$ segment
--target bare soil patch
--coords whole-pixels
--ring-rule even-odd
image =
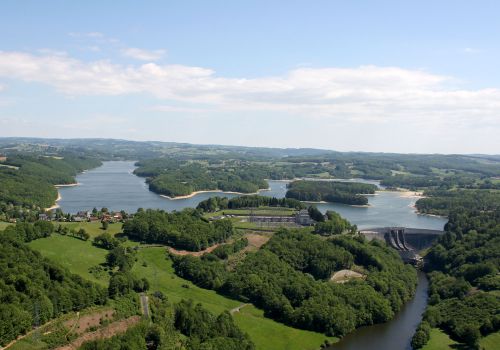
[[[82,316],[76,319],[72,319],[64,322],[64,326],[73,333],[80,334],[84,333],[89,329],[93,327],[99,327],[102,321],[108,320],[108,321],[112,320],[113,315],[115,310],[110,309]]]
[[[244,236],[248,241],[248,250],[252,249],[252,248],[256,250],[260,249],[263,245],[269,241],[270,237],[271,236],[255,233],[248,233]]]
[[[141,320],[140,316],[133,316],[126,319],[118,321],[112,323],[107,326],[93,332],[85,333],[70,343],[64,346],[56,348],[56,350],[72,350],[77,349],[85,342],[98,339],[105,339],[110,338],[118,334],[124,333],[127,329],[136,324]]]
[[[196,252],[189,251],[183,250],[178,250],[174,248],[170,247],[168,247],[168,251],[173,254],[176,255],[182,256],[189,255],[198,257],[211,252],[221,245],[222,244],[216,244],[214,245],[209,247],[204,250]]]
[[[334,273],[330,279],[330,281],[337,283],[344,283],[350,280],[355,278],[362,279],[366,278],[366,275],[364,275],[358,272],[352,270],[344,269],[345,270],[336,271],[338,272]]]

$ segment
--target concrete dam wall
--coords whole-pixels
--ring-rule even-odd
[[[405,261],[410,262],[418,263],[421,259],[417,253],[420,250],[430,247],[435,239],[444,233],[444,231],[427,229],[410,228],[400,227],[384,227],[380,228],[373,228],[360,231],[363,236],[369,240],[373,239],[377,239],[385,241],[390,246],[399,251],[401,256]]]

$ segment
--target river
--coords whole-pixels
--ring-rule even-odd
[[[397,313],[393,319],[385,323],[360,328],[341,339],[341,341],[327,348],[333,350],[368,350],[372,349],[395,350],[411,350],[411,339],[416,328],[420,322],[427,303],[427,298],[428,280],[424,273],[419,271],[418,274],[418,282],[415,297],[404,305],[402,309]]]
[[[135,212],[139,207],[146,208],[157,208],[169,211],[178,210],[189,207],[195,207],[200,202],[212,196],[218,196],[235,197],[235,194],[215,192],[198,194],[190,198],[173,200],[157,195],[149,190],[144,178],[137,177],[132,173],[135,168],[133,161],[114,161],[105,163],[100,167],[84,172],[76,177],[79,186],[58,188],[61,199],[57,202],[64,212],[74,213],[78,211],[104,207],[115,211],[124,210],[128,212]],[[444,218],[416,214],[412,206],[415,202],[415,198],[402,197],[400,193],[394,192],[382,191],[368,197],[369,201],[369,207],[356,207],[347,205],[331,203],[316,204],[321,211],[334,210],[362,229],[371,227],[392,226],[401,226],[431,229],[442,229],[446,221]],[[270,190],[262,191],[259,194],[281,198],[285,196],[287,182],[269,180]]]

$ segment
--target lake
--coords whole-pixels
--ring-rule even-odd
[[[57,203],[64,212],[75,213],[79,211],[105,207],[114,211],[124,210],[133,213],[140,207],[145,208],[156,208],[169,211],[180,210],[189,207],[196,207],[199,202],[213,196],[234,197],[238,195],[218,192],[201,193],[190,198],[173,200],[157,195],[149,190],[144,178],[137,177],[132,173],[135,168],[133,161],[111,161],[103,163],[101,167],[84,172],[76,177],[79,186],[58,188],[62,199]],[[362,229],[371,227],[390,226],[401,226],[431,229],[442,229],[447,220],[443,218],[416,214],[413,207],[416,198],[402,197],[400,193],[395,192],[381,191],[374,195],[368,196],[370,207],[356,207],[347,205],[331,203],[322,203],[316,204],[321,211],[334,210]],[[269,181],[270,190],[262,191],[259,194],[281,198],[285,196],[287,181]]]

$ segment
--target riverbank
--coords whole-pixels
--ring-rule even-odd
[[[57,188],[64,187],[71,187],[80,185],[80,183],[73,183],[69,184],[63,184],[53,185]]]
[[[56,203],[62,199],[62,197],[58,191],[58,196],[56,200],[54,205],[48,208],[43,209],[46,211],[50,211],[56,209],[60,207],[58,203]]]
[[[316,201],[301,201],[302,203],[313,204],[336,204],[345,205],[351,207],[367,208],[371,206],[370,204],[360,205],[350,204],[338,202],[317,201]]]
[[[388,190],[378,191],[376,192],[388,192],[397,193],[400,197],[407,198],[414,198],[418,199],[422,198],[426,198],[423,193],[422,191],[412,191],[408,189],[400,188],[396,188],[398,189],[392,189]]]
[[[252,193],[246,193],[230,191],[224,191],[219,189],[211,190],[203,190],[192,192],[192,193],[188,195],[172,197],[165,195],[160,194],[158,195],[162,197],[171,200],[175,200],[186,199],[194,197],[199,194],[206,193],[222,193],[226,194],[247,195],[257,195],[261,192],[266,191],[271,191],[271,187],[266,189],[261,189],[256,192]]]
[[[417,326],[420,322],[427,305],[427,298],[428,280],[425,273],[418,271],[418,282],[414,296],[403,305],[400,311],[396,313],[392,319],[387,322],[359,328],[344,337],[337,343],[327,348],[330,350],[364,350],[377,349],[392,350],[411,349],[410,342]]]

